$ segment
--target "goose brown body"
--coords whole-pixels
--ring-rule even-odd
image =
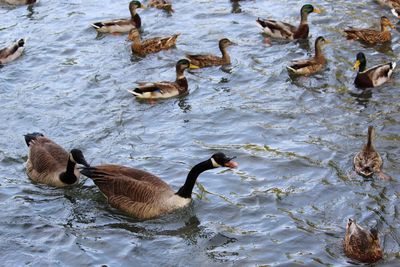
[[[343,243],[344,251],[347,257],[354,259],[361,262],[368,263],[373,263],[381,259],[383,255],[379,240],[378,233],[376,229],[367,230],[357,224],[355,220],[349,219],[346,227],[346,231],[345,238]]]
[[[395,28],[388,18],[383,16],[381,19],[380,24],[381,22],[381,27],[380,31],[372,29],[363,29],[351,28],[344,30],[344,31],[346,35],[347,39],[356,40],[357,40],[370,44],[380,44],[391,41],[391,35],[390,28]]]
[[[192,64],[201,68],[214,66],[225,65],[231,64],[231,60],[227,50],[228,47],[234,44],[233,42],[226,38],[219,40],[219,48],[222,54],[222,57],[216,56],[217,55],[205,54],[201,54],[197,55],[191,54],[186,54],[186,56],[190,61]]]
[[[149,39],[141,40],[139,31],[136,29],[132,29],[129,34],[128,39],[132,41],[131,49],[132,53],[136,54],[140,56],[144,56],[151,53],[155,53],[160,51],[169,49],[174,46],[175,46],[177,38],[178,38],[179,34],[175,34],[171,36],[165,37],[156,37]]]

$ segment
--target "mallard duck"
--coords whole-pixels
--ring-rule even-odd
[[[129,19],[120,19],[93,23],[91,26],[95,28],[98,32],[105,33],[122,33],[129,32],[131,29],[136,28],[140,28],[141,26],[141,19],[139,15],[137,14],[136,9],[139,8],[144,8],[144,4],[143,6],[139,1],[131,1],[129,4],[129,9],[131,14],[131,18]]]
[[[391,177],[383,172],[382,169],[383,162],[381,156],[375,148],[373,144],[373,139],[375,135],[375,131],[373,126],[369,126],[368,128],[367,143],[363,147],[361,151],[356,154],[353,160],[355,171],[359,174],[366,177],[370,177],[375,173],[380,179],[387,180],[391,180]]]
[[[26,172],[30,179],[36,182],[56,187],[64,187],[78,183],[80,174],[79,170],[76,168],[76,164],[80,164],[88,167],[90,166],[86,161],[80,149],[72,149],[69,153],[60,146],[40,133],[25,134],[25,140],[29,150],[28,158],[26,168]]]
[[[369,230],[364,228],[357,224],[355,220],[349,219],[346,227],[346,231],[345,238],[343,243],[345,255],[350,258],[361,262],[368,263],[373,263],[381,259],[383,255],[378,235],[378,231],[374,228]]]
[[[194,69],[198,67],[191,64],[189,60],[185,59],[180,59],[176,64],[176,79],[174,82],[166,81],[151,83],[140,83],[138,87],[133,90],[127,90],[138,98],[145,99],[155,99],[168,98],[176,96],[182,95],[188,92],[188,84],[187,80],[184,75],[184,70],[190,68]]]
[[[148,7],[152,7],[165,10],[165,11],[170,12],[174,12],[174,11],[172,7],[172,3],[169,2],[165,0],[150,0],[147,5]]]
[[[12,44],[8,47],[4,48],[0,50],[0,65],[3,64],[7,63],[16,59],[21,56],[24,50],[25,46],[25,40],[23,39],[21,39],[16,42]]]
[[[186,56],[190,61],[193,65],[197,66],[200,68],[222,65],[227,65],[231,64],[231,60],[229,55],[227,51],[227,47],[236,44],[227,39],[228,38],[224,38],[219,41],[219,48],[222,54],[222,58],[214,55],[208,54],[200,55],[186,54]]]
[[[400,0],[375,0],[382,5],[387,6],[391,8],[399,8],[400,6]]]
[[[128,167],[117,165],[103,165],[81,169],[81,173],[93,180],[100,190],[107,198],[110,205],[126,213],[131,216],[141,219],[150,219],[173,211],[187,206],[191,201],[192,190],[198,177],[202,172],[215,168],[222,167],[234,168],[239,165],[224,154],[220,152],[215,154],[209,159],[194,166],[190,171],[183,186],[176,192],[166,183],[158,177],[144,171]]]
[[[312,58],[304,60],[300,60],[294,61],[292,65],[288,66],[287,65],[287,70],[291,73],[299,75],[310,75],[315,73],[319,71],[325,66],[327,61],[326,60],[322,52],[322,45],[327,44],[332,42],[329,40],[327,40],[320,36],[315,41],[315,56]]]
[[[28,5],[33,4],[37,2],[37,0],[0,0],[0,2],[2,2],[12,5]]]
[[[171,36],[165,37],[156,37],[142,41],[140,35],[139,31],[135,28],[129,32],[128,39],[133,42],[131,46],[132,53],[142,56],[152,53],[158,52],[162,50],[166,50],[174,46],[175,46],[177,38],[178,38],[179,34],[175,34]]]
[[[344,31],[346,35],[347,39],[353,40],[357,40],[370,44],[379,44],[391,41],[391,35],[389,27],[391,28],[395,28],[395,27],[386,16],[382,16],[380,21],[381,25],[381,29],[380,31],[372,29],[362,29],[352,28],[344,30]]]
[[[309,14],[314,12],[315,13],[321,13],[321,11],[309,4],[307,4],[302,6],[300,13],[301,17],[300,26],[296,27],[290,24],[284,22],[273,20],[264,20],[259,18],[255,21],[262,27],[264,32],[269,36],[273,38],[290,40],[299,39],[307,39],[309,32],[309,28],[307,20]]]
[[[394,68],[396,67],[396,63],[392,62],[379,65],[366,69],[366,58],[363,52],[359,52],[357,55],[355,64],[354,65],[354,69],[359,69],[354,82],[357,87],[363,88],[372,87],[376,87],[381,85],[388,81],[393,73]]]

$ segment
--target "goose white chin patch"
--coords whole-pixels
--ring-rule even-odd
[[[222,166],[218,164],[214,159],[215,158],[211,158],[211,160],[213,167],[218,168],[216,167],[220,167]]]
[[[71,161],[75,163],[77,163],[74,158],[72,154],[70,152],[70,156],[69,156]]]

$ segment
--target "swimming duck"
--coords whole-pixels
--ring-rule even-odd
[[[320,36],[315,41],[315,56],[312,58],[304,60],[300,60],[294,61],[292,65],[288,66],[287,65],[287,70],[291,73],[299,75],[310,75],[315,73],[321,70],[325,66],[327,62],[322,52],[322,45],[327,44],[332,42],[329,40],[327,40]]]
[[[0,50],[0,65],[7,63],[16,59],[21,56],[25,48],[25,40],[23,39],[21,39],[16,42],[12,44],[8,47],[4,48]]]
[[[309,13],[321,13],[321,11],[309,4],[307,4],[302,6],[300,13],[301,17],[301,21],[298,27],[292,25],[281,21],[271,20],[264,20],[259,18],[255,21],[262,27],[264,32],[269,36],[273,38],[290,40],[299,39],[307,39],[309,32],[309,28],[307,20]]]
[[[143,6],[139,1],[131,1],[129,4],[129,9],[131,14],[131,18],[129,19],[120,19],[93,23],[91,26],[95,28],[97,32],[106,33],[122,33],[129,32],[131,29],[136,28],[140,28],[141,26],[141,19],[139,15],[137,14],[136,9],[139,8],[144,8],[144,4]]]
[[[175,34],[171,36],[165,37],[156,37],[142,41],[140,35],[139,31],[135,28],[129,32],[128,39],[133,42],[131,46],[132,53],[142,56],[144,56],[150,53],[154,53],[158,52],[162,50],[166,50],[174,46],[175,46],[177,38],[178,38],[179,34]]]
[[[170,12],[174,12],[174,11],[172,7],[172,3],[169,2],[165,0],[150,0],[147,5],[148,7],[152,7],[165,10],[165,11]]]
[[[344,30],[344,31],[346,35],[347,39],[353,40],[357,40],[362,41],[369,44],[379,44],[391,41],[391,35],[389,27],[394,29],[395,27],[386,16],[382,16],[380,22],[381,26],[381,30],[380,31],[372,29],[362,29],[352,28]]]
[[[218,152],[205,161],[201,162],[193,167],[188,174],[184,185],[176,192],[166,183],[157,176],[141,170],[119,165],[102,165],[94,167],[82,168],[81,173],[93,180],[100,190],[107,198],[110,205],[126,213],[131,216],[141,219],[150,219],[173,211],[187,206],[191,201],[192,190],[199,175],[203,172],[214,168],[223,167],[234,168],[239,165],[235,162],[231,160],[234,158],[228,158],[224,153]]]
[[[354,65],[354,69],[359,69],[354,82],[357,87],[363,88],[372,87],[376,87],[381,85],[388,81],[393,73],[394,68],[396,67],[396,63],[392,62],[379,65],[366,69],[366,58],[363,52],[359,52],[357,55],[355,64]]]
[[[382,172],[383,161],[380,155],[376,150],[373,144],[373,139],[375,135],[375,130],[373,126],[368,126],[367,144],[363,146],[362,150],[356,154],[353,160],[355,171],[359,174],[366,177],[370,177],[375,173],[380,179],[387,180],[393,179],[388,175]]]
[[[180,59],[176,64],[176,79],[174,82],[166,81],[151,83],[141,83],[133,90],[127,90],[131,93],[138,98],[145,99],[155,99],[168,98],[185,94],[188,92],[188,84],[187,80],[184,75],[184,71],[189,68],[195,69],[197,66],[192,65],[189,60],[185,59]]]
[[[355,220],[349,219],[346,227],[346,231],[345,238],[343,243],[345,255],[350,258],[361,262],[368,263],[373,263],[381,259],[383,255],[378,235],[378,231],[374,228],[369,230],[364,228],[357,224]]]
[[[0,0],[0,2],[2,2],[13,5],[28,5],[33,4],[37,2],[36,0]]]
[[[216,55],[206,54],[202,55],[186,54],[186,56],[190,61],[192,64],[201,68],[213,66],[223,65],[227,65],[231,64],[231,60],[229,55],[227,51],[227,47],[228,47],[235,44],[228,39],[224,38],[219,41],[219,48],[222,54],[222,57],[214,56]]]
[[[26,172],[30,179],[36,182],[56,187],[63,187],[72,185],[78,183],[80,174],[79,170],[76,168],[76,164],[80,164],[88,167],[90,166],[86,161],[81,150],[77,149],[72,149],[69,153],[60,146],[40,133],[25,134],[25,140],[29,150],[28,158],[26,168]]]
[[[391,8],[400,8],[400,0],[378,0],[376,1],[382,5],[387,6]]]

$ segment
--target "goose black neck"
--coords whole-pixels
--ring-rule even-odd
[[[77,178],[74,173],[76,163],[71,160],[70,157],[68,159],[66,171],[60,174],[60,179],[63,183],[68,184],[74,184],[77,180]]]
[[[135,24],[135,26],[138,30],[141,26],[141,19],[139,15],[135,12],[136,13],[132,14],[132,18]]]
[[[193,167],[188,174],[187,178],[184,185],[180,188],[176,194],[181,197],[186,198],[191,198],[192,192],[196,181],[199,175],[203,172],[207,170],[212,169],[214,168],[210,159],[209,159],[198,164]]]

